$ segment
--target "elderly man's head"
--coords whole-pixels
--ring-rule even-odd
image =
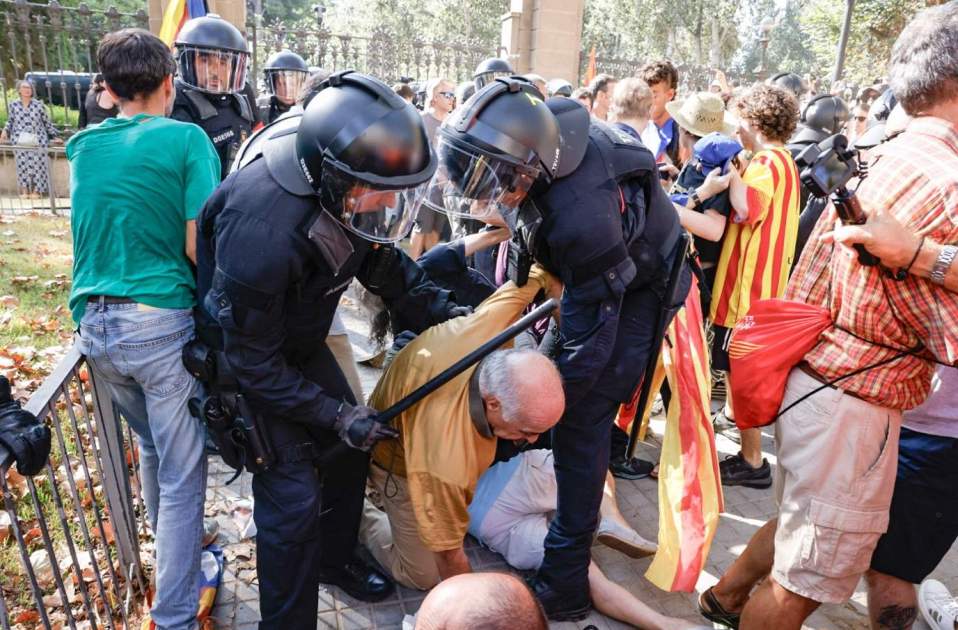
[[[490,427],[497,437],[508,440],[534,442],[538,436],[556,424],[562,415],[565,403],[561,378],[553,362],[543,355],[533,350],[499,350],[485,358],[479,365],[479,388]]]
[[[485,572],[462,574],[444,580],[430,592],[421,605],[416,620],[416,630],[458,630],[468,628],[481,628],[485,630],[545,630],[549,627],[546,618],[537,600],[522,580],[511,574]]]
[[[908,115],[917,116],[951,105],[953,110],[958,98],[958,3],[951,2],[922,10],[904,29],[893,47],[889,69],[889,85]]]
[[[634,77],[629,77],[617,83],[614,89],[609,107],[608,120],[612,122],[622,122],[632,125],[638,132],[642,132],[649,120],[651,107],[653,98],[651,90],[644,80]]]

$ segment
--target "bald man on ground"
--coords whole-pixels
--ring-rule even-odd
[[[399,416],[393,423],[400,437],[379,442],[373,451],[368,480],[382,500],[382,510],[367,502],[359,538],[377,560],[401,585],[422,590],[430,589],[443,579],[472,571],[462,545],[469,526],[469,508],[480,476],[493,464],[498,439],[530,443],[557,423],[565,407],[561,377],[550,359],[532,350],[498,350]],[[527,283],[520,288],[510,281],[481,303],[471,315],[453,319],[428,329],[411,342],[393,359],[370,398],[370,406],[380,410],[392,405],[513,324],[539,293],[559,297],[562,285],[541,267],[533,266]]]
[[[513,575],[489,572],[460,575],[444,581],[429,593],[423,602],[416,617],[415,630],[460,630],[465,628],[488,630],[547,630],[548,624],[541,606],[522,580]]]

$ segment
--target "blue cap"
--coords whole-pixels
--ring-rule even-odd
[[[730,137],[717,132],[713,132],[703,137],[694,144],[693,151],[693,159],[699,163],[706,174],[716,168],[720,168],[722,173],[726,172],[729,161],[744,149],[741,144]]]

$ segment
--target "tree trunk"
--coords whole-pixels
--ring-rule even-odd
[[[831,79],[832,86],[842,77],[847,47],[853,14],[855,0],[846,0],[846,7],[843,26],[838,46],[835,65]]]
[[[720,68],[724,67],[722,56],[722,42],[724,33],[717,16],[713,15],[710,18],[710,32],[711,36],[710,45],[709,64],[714,68]]]

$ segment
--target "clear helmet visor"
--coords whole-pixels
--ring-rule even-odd
[[[198,47],[188,45],[179,45],[177,61],[180,80],[191,87],[212,94],[240,93],[246,82],[248,53]]]
[[[308,76],[307,71],[297,70],[266,70],[266,87],[268,92],[273,95],[280,101],[288,105],[294,104]]]
[[[498,72],[487,72],[477,75],[474,80],[477,91],[501,77],[511,77],[513,73],[500,71]]]
[[[423,203],[434,211],[443,212],[455,223],[457,218],[468,218],[492,225],[514,227],[516,210],[525,198],[536,177],[535,170],[520,168],[513,164],[484,155],[462,150],[440,136],[436,147],[438,167],[425,192]]]
[[[428,182],[412,188],[383,188],[370,186],[328,164],[323,169],[321,178],[323,206],[347,228],[365,239],[379,243],[396,243],[408,235],[421,205]]]

